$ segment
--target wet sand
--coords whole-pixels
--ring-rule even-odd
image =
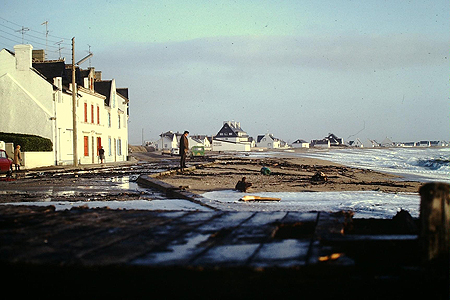
[[[160,178],[162,180],[175,186],[187,187],[189,191],[200,194],[210,191],[234,189],[235,185],[242,177],[246,176],[246,181],[252,183],[252,187],[246,192],[301,192],[312,191],[316,192],[339,191],[378,191],[394,193],[417,193],[422,183],[411,181],[400,181],[398,176],[374,171],[348,167],[328,161],[312,158],[264,158],[260,159],[230,156],[217,159],[215,164],[191,171]],[[327,181],[315,181],[311,179],[316,172],[322,172],[326,177]],[[271,175],[263,175],[260,171],[263,166],[270,168]]]

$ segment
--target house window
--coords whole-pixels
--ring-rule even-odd
[[[87,103],[84,103],[84,122],[87,123],[88,122],[87,119],[88,119],[87,114]]]
[[[91,103],[91,122],[93,125],[94,121],[94,107]]]
[[[97,124],[100,124],[100,109],[98,105],[97,108]]]
[[[108,153],[110,157],[112,154],[112,146],[111,148],[112,144],[111,137],[108,137]]]
[[[89,140],[88,136],[84,136],[84,156],[89,156]]]
[[[108,127],[111,128],[111,114],[112,113],[108,112]]]
[[[118,129],[122,128],[121,127],[121,122],[120,113],[118,116]]]
[[[121,144],[121,139],[118,139],[117,142],[117,155],[120,155],[118,156],[122,155]]]

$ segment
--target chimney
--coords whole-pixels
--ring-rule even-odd
[[[100,71],[95,71],[94,75],[95,81],[102,81],[102,72]]]
[[[33,62],[44,62],[45,60],[45,51],[41,49],[39,50],[33,50],[32,52],[32,56]]]
[[[29,70],[32,66],[32,49],[33,49],[32,45],[26,44],[28,45],[18,45],[14,46],[16,62],[16,69],[19,71],[25,71]]]

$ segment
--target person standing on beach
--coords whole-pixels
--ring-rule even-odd
[[[186,166],[185,162],[188,150],[189,150],[188,136],[189,132],[188,131],[184,131],[184,132],[180,139],[180,157],[181,155],[180,163],[180,167],[182,173],[183,171],[183,170]]]
[[[15,169],[16,171],[20,171],[20,161],[22,160],[20,148],[22,147],[19,145],[17,145],[15,150],[14,153],[14,158],[13,162],[15,165]]]

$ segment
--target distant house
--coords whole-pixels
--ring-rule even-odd
[[[158,139],[155,143],[156,149],[159,150],[170,150],[176,148],[178,148],[178,143],[177,134],[171,131],[167,131],[167,132],[160,134],[160,139]],[[180,132],[178,134],[181,136]]]
[[[311,146],[313,147],[317,147],[328,148],[331,146],[339,146],[344,145],[344,141],[343,138],[340,138],[335,135],[331,133],[329,133],[329,135],[323,139],[321,140],[312,140],[311,142]]]
[[[240,122],[230,121],[224,121],[222,127],[217,134],[213,139],[212,148],[213,151],[251,151],[251,144],[249,135],[240,127]]]
[[[366,139],[363,143],[363,147],[366,148],[370,148],[379,147],[380,145],[374,140]]]
[[[330,140],[326,139],[321,139],[323,140],[313,140],[311,141],[311,145],[312,147],[325,148],[330,148]]]
[[[446,146],[446,142],[442,141],[430,141],[430,146],[433,147],[441,147]]]
[[[348,145],[352,147],[356,147],[363,148],[364,146],[360,139],[358,137],[357,139],[353,141],[349,141],[348,144]]]
[[[307,141],[300,139],[297,140],[292,143],[292,147],[295,148],[308,148],[310,147],[310,143],[307,142]]]
[[[211,144],[210,137],[209,137],[205,135],[190,135],[189,138],[189,145],[190,147],[197,146],[201,146],[205,147],[206,150],[211,150]]]
[[[399,146],[404,147],[414,147],[416,146],[416,142],[403,142],[405,143],[400,143]]]
[[[395,146],[395,144],[392,140],[387,137],[380,143],[381,147],[391,147]]]
[[[419,147],[429,147],[431,146],[431,142],[429,141],[420,141],[418,144]]]
[[[344,145],[344,141],[343,138],[340,138],[335,135],[331,133],[329,133],[329,134],[325,139],[329,140],[330,142],[330,146],[337,146]]]
[[[283,148],[287,147],[287,143],[278,138],[274,138],[273,134],[268,133],[264,135],[258,135],[256,143],[257,147],[261,148],[274,149],[279,148]]]

